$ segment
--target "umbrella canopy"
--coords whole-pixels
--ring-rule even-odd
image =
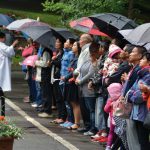
[[[45,26],[50,27],[48,24],[41,22],[34,20],[36,21],[27,22],[21,25],[17,30],[19,31],[25,28],[27,28],[31,26]]]
[[[68,38],[72,38],[76,39],[79,37],[77,36],[68,30],[69,29],[63,28],[53,28],[59,35],[60,33],[60,37],[61,35],[66,41]],[[56,34],[56,36],[57,36],[57,35]]]
[[[100,13],[102,14],[97,14],[89,17],[100,30],[101,31],[109,35],[109,36],[114,38],[115,37],[120,36],[120,34],[116,31],[120,30],[129,29],[133,29],[138,26],[137,25],[133,20],[129,19],[126,17],[119,14],[113,13]]]
[[[26,18],[28,19],[23,19],[17,20],[11,23],[7,26],[7,29],[12,30],[17,30],[23,25],[28,22],[32,22],[37,20],[30,19]]]
[[[106,33],[100,32],[100,31],[97,27],[93,22],[92,20],[91,20],[87,17],[83,17],[77,20],[71,21],[70,24],[71,27],[82,32],[88,33],[94,35],[107,36],[109,35],[104,34]]]
[[[129,29],[125,30],[119,30],[118,32],[124,37],[128,35],[133,29]]]
[[[12,22],[15,20],[13,19],[7,15],[1,14],[0,15],[0,25],[2,25],[6,26]]]
[[[21,31],[26,34],[30,37],[35,41],[42,45],[51,49],[53,49],[54,45],[55,36],[56,37],[60,37],[60,35],[54,30],[48,26],[29,26],[29,27],[21,29],[20,31]]]
[[[124,36],[126,40],[133,44],[140,45],[145,45],[146,43],[150,43],[150,23],[146,23],[144,24],[143,24],[137,27],[131,31],[128,35]]]

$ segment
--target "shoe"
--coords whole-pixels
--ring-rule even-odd
[[[105,137],[101,136],[99,136],[99,137],[91,139],[92,142],[100,142],[98,141]]]
[[[86,136],[90,136],[94,135],[94,133],[90,131],[86,131],[88,132],[84,132],[85,137]]]
[[[104,137],[99,140],[98,141],[98,142],[103,143],[107,143],[108,138],[106,137]]]
[[[23,102],[28,103],[30,103],[31,102],[28,96],[26,97],[24,97]]]
[[[106,137],[107,135],[106,131],[105,130],[101,130],[97,132],[96,135],[90,137],[93,138],[91,139],[97,138],[101,136]]]
[[[50,114],[43,112],[44,113],[39,113],[38,116],[44,118],[51,118],[55,117],[51,114]]]
[[[56,110],[57,109],[56,106],[52,106],[51,108],[52,110]]]
[[[111,150],[111,147],[110,146],[106,146],[106,149],[104,150]]]
[[[62,119],[58,119],[54,122],[57,124],[61,124],[64,123],[64,120]]]
[[[77,130],[79,133],[83,133],[88,131],[88,129],[84,128],[78,128]]]
[[[68,121],[65,122],[59,125],[62,127],[64,127],[67,123],[68,125]]]
[[[81,126],[78,124],[73,124],[72,126],[68,127],[68,129],[72,130],[76,130]]]
[[[44,106],[42,104],[37,106],[38,108],[42,108]]]
[[[69,128],[74,124],[72,122],[67,122],[69,123],[64,126],[65,128]]]
[[[38,107],[39,106],[35,103],[34,103],[30,105],[34,108]]]

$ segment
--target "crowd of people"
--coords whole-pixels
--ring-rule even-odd
[[[149,129],[144,123],[150,108],[150,54],[145,47],[129,44],[125,44],[119,39],[108,40],[108,39],[97,41],[89,34],[82,34],[77,42],[77,39],[70,38],[65,41],[57,38],[55,44],[55,49],[51,50],[35,42],[30,39],[29,44],[23,51],[26,49],[32,49],[32,54],[27,53],[22,56],[27,57],[30,55],[36,55],[39,57],[35,62],[34,66],[22,66],[23,70],[25,73],[29,88],[29,98],[25,98],[23,102],[31,102],[32,107],[36,108],[39,117],[48,118],[54,117],[53,112],[53,106],[56,106],[58,114],[56,118],[50,122],[57,124],[69,130],[76,130],[86,136],[90,136],[92,142],[106,143],[106,150],[117,150],[119,147],[122,150],[150,150]],[[5,35],[1,33],[0,36],[0,59],[3,59],[1,55],[5,54],[2,47],[4,41]],[[12,44],[12,48],[18,43],[16,42]],[[125,103],[129,106],[124,110]],[[84,123],[81,126],[81,117]],[[126,100],[126,103],[121,102]]]

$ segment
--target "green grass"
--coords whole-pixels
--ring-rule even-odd
[[[55,27],[62,27],[63,25],[61,23],[61,17],[59,16],[53,15],[47,14],[49,13],[39,12],[24,11],[18,10],[14,10],[2,8],[0,8],[0,13],[7,14],[14,14],[18,20],[19,19],[26,18],[37,19],[37,17],[40,17],[40,21],[43,22],[47,23],[52,26]]]

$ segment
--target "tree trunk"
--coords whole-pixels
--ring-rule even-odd
[[[132,18],[134,5],[134,0],[129,0],[128,4],[129,2],[128,13],[128,18]]]

